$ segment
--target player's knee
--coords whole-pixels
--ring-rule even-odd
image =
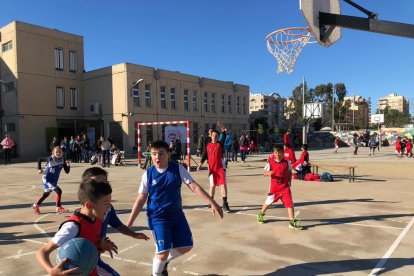
[[[155,257],[160,260],[164,261],[167,260],[169,254],[169,250],[168,250],[166,251],[165,251],[157,253]]]
[[[187,253],[193,248],[191,247],[184,247],[182,248],[177,248],[176,250],[182,255]]]

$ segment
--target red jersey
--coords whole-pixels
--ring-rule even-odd
[[[290,139],[291,141],[290,136],[287,132],[284,136],[284,139],[283,140],[285,144],[288,143],[286,144],[291,144]]]
[[[281,192],[287,188],[289,188],[290,175],[289,170],[289,166],[288,162],[284,159],[283,159],[279,162],[278,162],[273,158],[269,158],[270,171],[272,172],[271,179],[271,183],[269,189],[269,193],[272,194],[276,194]]]
[[[396,150],[400,151],[401,149],[401,139],[397,139],[396,142]]]
[[[407,152],[411,152],[412,148],[412,142],[408,141],[406,143],[406,148]]]
[[[298,164],[304,164],[305,160],[306,161],[306,165],[309,164],[309,155],[307,151],[303,151],[300,157],[298,162],[300,163]]]
[[[102,220],[101,220],[97,218],[93,222],[90,218],[83,214],[78,211],[74,211],[76,212],[70,216],[66,222],[70,221],[74,222],[79,226],[79,230],[78,237],[81,237],[86,239],[90,241],[95,244],[98,249],[99,247],[99,235],[101,231],[102,225]],[[90,276],[96,276],[98,275],[96,267],[89,275]]]
[[[292,148],[288,148],[284,150],[284,159],[291,162],[293,164],[295,161],[296,163],[296,158],[294,150]]]
[[[223,154],[222,147],[220,143],[216,142],[217,143],[209,143],[206,148],[207,156],[208,161],[209,171],[213,171],[215,172],[221,169],[225,169],[223,167],[222,160]]]

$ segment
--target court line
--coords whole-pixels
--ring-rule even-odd
[[[123,249],[124,250],[120,250],[118,253],[120,254],[124,252],[137,246],[139,246],[139,244],[135,244],[133,245],[128,247]]]
[[[377,275],[383,270],[385,265],[389,258],[398,246],[401,241],[405,236],[408,232],[414,223],[414,217],[410,222],[404,229],[397,238],[388,250],[377,264],[375,268],[373,269],[369,275]]]
[[[49,236],[47,232],[37,224],[40,220],[49,215],[51,214],[46,214],[42,216],[35,220],[34,225],[34,227],[48,239],[48,241],[53,237]]]
[[[22,253],[18,253],[18,254],[6,257],[3,258],[7,259],[17,259],[23,256],[31,255],[36,253],[37,251],[38,250],[34,251],[33,251],[21,254]]]
[[[27,186],[31,186],[31,188],[24,190],[14,192],[8,193],[0,193],[0,195],[9,195],[20,194],[20,193],[29,191],[34,189],[37,187],[34,185],[29,185]]]

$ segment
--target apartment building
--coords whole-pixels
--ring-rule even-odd
[[[274,129],[275,126],[282,128],[286,128],[285,111],[285,107],[286,99],[281,97],[278,93],[265,94],[263,93],[256,94],[250,94],[250,101],[249,105],[250,115],[250,119],[253,120],[257,118],[264,118],[267,122],[270,129]]]
[[[0,41],[1,45],[0,60],[1,99],[0,103],[1,137],[6,133],[10,133],[17,145],[17,154],[23,156],[39,156],[47,153],[51,138],[75,135],[82,132],[87,133],[92,143],[101,135],[111,136],[119,148],[131,153],[137,144],[136,123],[150,121],[187,120],[191,122],[192,143],[209,128],[214,128],[217,121],[222,120],[229,129],[239,130],[248,128],[248,111],[249,87],[228,81],[215,80],[161,69],[125,63],[115,65],[87,72],[84,71],[84,48],[82,36],[67,33],[57,30],[16,21],[0,28]],[[153,139],[163,139],[163,127],[147,127],[143,135],[143,143]]]
[[[389,93],[387,97],[383,97],[378,100],[378,107],[380,110],[384,110],[387,106],[388,107],[392,109],[397,110],[405,114],[409,114],[409,103],[408,99],[403,96],[398,96],[397,93]]]
[[[363,97],[354,95],[356,96],[350,97],[344,97],[344,103],[348,101],[350,101],[350,108],[347,110],[344,123],[354,126],[361,129],[369,128],[370,120],[370,102],[363,98]]]

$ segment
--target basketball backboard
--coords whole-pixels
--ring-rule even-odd
[[[304,119],[317,118],[322,118],[324,113],[324,109],[325,107],[324,103],[318,102],[314,102],[316,103],[310,103],[304,104],[303,109],[304,107]]]
[[[327,28],[323,25],[321,25],[319,20],[320,16],[320,12],[339,15],[341,12],[339,2],[339,0],[299,0],[300,9],[308,24],[311,30],[315,36],[319,44],[328,47],[334,43],[341,38],[341,28],[339,27]]]
[[[375,124],[384,123],[384,114],[372,114],[371,117],[371,124]]]

